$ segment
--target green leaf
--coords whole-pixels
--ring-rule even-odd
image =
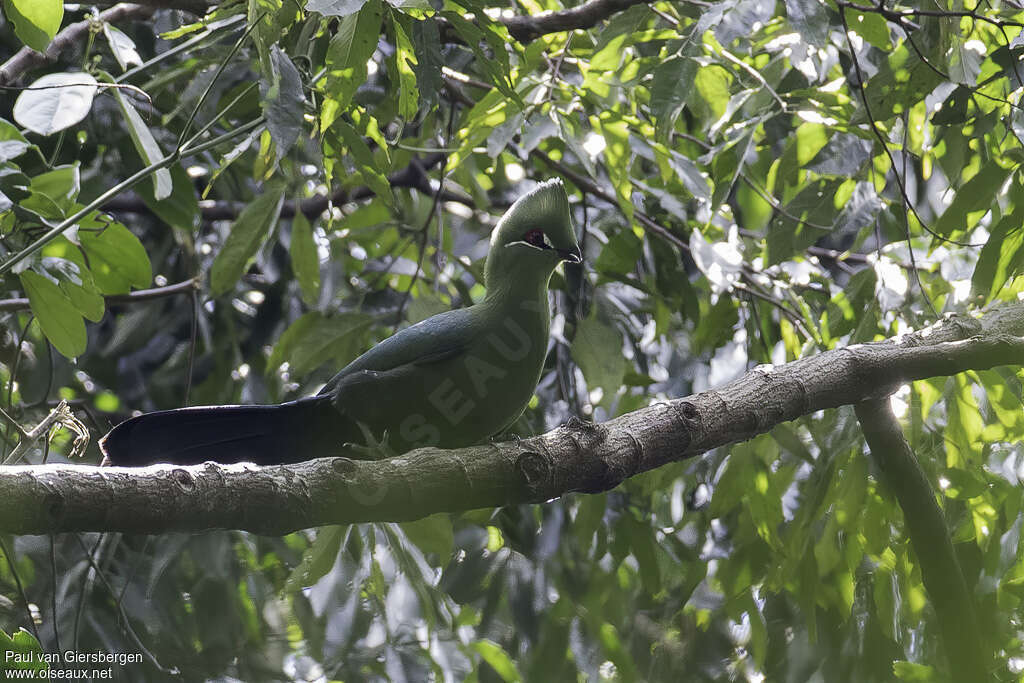
[[[262,104],[267,120],[267,127],[275,144],[276,156],[278,160],[282,159],[295,144],[302,129],[305,110],[305,98],[301,76],[288,55],[275,43],[270,49],[270,83],[265,79],[260,82],[260,89],[263,100]]]
[[[288,362],[293,375],[302,376],[330,360],[337,368],[346,365],[364,349],[367,332],[373,320],[370,316],[360,313],[343,313],[328,317],[318,312],[311,312],[300,317],[282,334],[270,355],[267,365],[268,372],[275,370],[284,362]]]
[[[499,644],[487,639],[482,639],[471,644],[471,646],[492,669],[507,683],[523,680],[514,662],[508,653]]]
[[[36,80],[18,96],[13,109],[13,116],[16,122],[33,132],[43,135],[50,135],[70,127],[80,122],[89,113],[94,96],[98,89],[98,83],[92,75],[84,72],[47,74]]]
[[[994,298],[1008,281],[1024,270],[1024,206],[1017,206],[1013,212],[1005,215],[992,230],[987,241],[981,250],[972,278],[972,288],[974,292],[985,296],[986,302]]]
[[[415,70],[417,62],[416,54],[409,34],[411,30],[411,20],[403,15],[393,15],[393,22],[396,44],[395,65],[399,78],[399,91],[398,112],[403,118],[410,120],[414,118],[418,110],[419,94],[417,87]]]
[[[286,580],[285,587],[285,593],[295,593],[314,584],[332,569],[336,561],[346,535],[352,527],[334,525],[320,528],[315,539],[303,553],[301,561],[293,570]]]
[[[368,146],[361,136],[348,123],[338,120],[333,127],[340,133],[349,152],[358,166],[364,182],[375,194],[383,199],[389,204],[393,204],[394,200],[389,179],[378,167]]]
[[[932,225],[932,230],[939,235],[947,237],[954,235],[962,234],[976,225],[978,220],[988,211],[1011,171],[991,162],[982,165],[980,170],[957,190],[953,200],[943,213]]]
[[[415,52],[416,62],[413,67],[421,101],[420,106],[428,109],[437,104],[439,94],[444,85],[441,69],[444,64],[444,59],[441,53],[440,37],[436,19],[428,18],[424,20],[413,22],[412,31],[412,41]]]
[[[60,28],[63,17],[63,4],[61,0],[4,0],[4,7],[5,13],[13,25],[15,33],[24,44],[38,52],[45,53],[50,42]]]
[[[49,671],[49,666],[43,657],[42,647],[33,635],[24,628],[20,628],[9,637],[5,631],[0,630],[0,650],[6,654],[0,660],[0,672],[29,670],[36,671]],[[10,675],[7,680],[14,680],[14,676]]]
[[[603,136],[605,143],[604,154],[610,179],[616,191],[619,207],[631,221],[635,210],[631,200],[632,186],[630,171],[632,152],[629,142],[629,126],[617,112],[605,111],[598,115],[590,117],[591,125]]]
[[[698,62],[687,57],[673,57],[658,66],[654,71],[650,91],[651,95],[650,108],[657,122],[656,139],[662,142],[666,141],[693,89],[693,85],[698,69]]]
[[[283,203],[284,189],[279,185],[272,185],[260,194],[244,209],[230,228],[230,232],[213,263],[210,276],[211,292],[214,296],[220,296],[233,288],[276,223]]]
[[[438,513],[422,519],[409,522],[404,522],[400,525],[408,538],[425,553],[434,553],[446,563],[451,555],[454,544],[454,537],[451,519],[448,514]]]
[[[320,282],[320,273],[318,252],[310,222],[302,212],[297,210],[293,218],[292,224],[290,250],[291,264],[301,289],[303,300],[309,305],[313,305],[319,296]]]
[[[63,217],[72,207],[80,191],[80,175],[78,163],[69,165],[60,166],[32,178],[29,187],[33,197],[24,203],[27,208],[37,210],[44,215],[51,218],[56,217],[53,207],[56,207],[57,215]]]
[[[56,278],[61,289],[84,317],[93,322],[98,322],[103,316],[105,309],[105,302],[97,288],[85,262],[76,249],[68,253],[71,258],[43,256],[40,263],[47,273]],[[51,251],[58,252],[64,245],[72,246],[65,240],[63,245],[53,245]]]
[[[353,95],[367,77],[367,63],[376,48],[383,18],[383,8],[379,0],[369,0],[357,14],[343,15],[329,44],[325,60],[327,75],[323,88],[325,100],[321,110],[321,129],[327,130],[341,113],[348,108]]]
[[[306,11],[317,12],[325,16],[344,17],[352,16],[357,13],[367,4],[366,0],[308,0],[306,4]]]
[[[815,47],[825,47],[829,36],[830,23],[825,3],[820,0],[786,0],[785,3],[787,16],[790,23],[797,31],[800,37]]]
[[[60,353],[69,358],[75,358],[85,351],[87,343],[86,329],[81,315],[68,297],[48,278],[31,271],[23,271],[19,277],[30,303],[31,308],[45,336]]]
[[[129,292],[131,288],[145,288],[152,282],[152,267],[146,250],[136,236],[123,225],[115,222],[105,224],[94,218],[82,220],[78,236],[79,241],[89,260],[90,268],[97,287],[103,294],[119,294]]]
[[[873,12],[865,13],[857,11],[847,11],[846,16],[849,28],[870,44],[883,50],[888,50],[892,47],[890,34],[887,21],[879,13]]]
[[[162,200],[155,199],[154,180],[152,176],[142,183],[142,189],[138,194],[149,209],[168,225],[190,236],[198,224],[200,212],[197,194],[193,181],[181,163],[176,163],[168,169],[171,176],[173,189],[170,196]]]
[[[604,390],[605,398],[613,396],[621,386],[625,371],[625,361],[622,351],[622,335],[617,329],[599,320],[595,314],[578,323],[571,349],[572,355],[582,371],[590,388],[600,387]]]
[[[0,118],[0,163],[16,158],[23,154],[31,145],[18,129],[17,127],[4,119]]]
[[[153,135],[132,104],[126,100],[120,89],[114,89],[114,96],[128,124],[128,130],[134,145],[145,165],[149,166],[164,160],[164,155]],[[153,171],[154,193],[154,199],[159,201],[165,199],[171,195],[173,188],[172,173],[166,168],[161,168]]]
[[[103,22],[103,31],[112,52],[122,71],[126,71],[129,65],[141,65],[143,61],[138,52],[134,41],[121,31],[108,22]]]

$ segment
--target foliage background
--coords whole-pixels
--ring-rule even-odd
[[[554,335],[547,370],[517,433],[541,432],[575,415],[599,421],[657,400],[707,389],[752,367],[917,329],[944,312],[1020,297],[1024,287],[1020,13],[1014,3],[869,6],[815,0],[601,3],[598,26],[528,31],[515,18],[563,8],[554,0],[485,6],[475,1],[251,1],[214,7],[201,23],[187,12],[139,8],[23,74],[21,85],[58,73],[89,101],[65,97],[72,89],[6,90],[0,104],[0,384],[4,409],[22,424],[35,424],[60,397],[69,400],[97,437],[132,412],[192,404],[276,402],[311,393],[340,366],[397,327],[480,298],[488,232],[503,209],[532,182],[557,175],[568,182],[587,263],[556,276]],[[45,648],[145,652],[144,663],[117,670],[123,678],[558,680],[942,680],[950,675],[939,630],[894,497],[879,483],[851,409],[809,415],[755,440],[634,478],[611,493],[395,524],[326,528],[270,539],[234,532],[142,537],[91,534],[1,539],[0,628],[28,627]],[[993,656],[992,677],[1016,681],[1024,668],[1020,618],[1024,402],[1019,368],[921,381],[898,392],[893,403],[939,498]],[[85,10],[6,0],[0,54],[46,42]],[[83,213],[78,209],[182,145],[161,171]],[[71,438],[62,432],[36,460],[65,458]],[[78,229],[24,251],[62,221]],[[3,454],[16,442],[13,426],[4,424]],[[129,87],[93,90],[90,79]]]

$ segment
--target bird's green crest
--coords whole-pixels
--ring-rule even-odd
[[[543,182],[513,203],[500,220],[492,236],[491,245],[492,249],[521,239],[528,230],[539,229],[548,237],[554,247],[566,250],[576,248],[576,240],[572,227],[568,198],[562,181],[556,178]]]
[[[528,291],[546,289],[548,280],[557,265],[564,260],[580,262],[580,254],[572,224],[567,194],[561,180],[553,179],[543,183],[517,200],[500,220],[493,233],[485,269],[485,281],[489,295],[515,287]]]

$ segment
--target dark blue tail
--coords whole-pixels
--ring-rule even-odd
[[[361,441],[359,430],[333,407],[329,396],[318,396],[276,405],[222,406],[187,408],[147,413],[122,422],[101,439],[99,447],[111,464],[121,466],[141,466],[157,463],[188,465],[211,461],[222,463],[251,462],[262,465],[291,463],[314,458],[345,454],[342,443]]]

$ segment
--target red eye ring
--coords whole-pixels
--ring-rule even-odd
[[[546,243],[545,236],[542,230],[538,229],[532,229],[523,234],[522,240],[529,244],[537,247],[544,248],[548,246]]]

